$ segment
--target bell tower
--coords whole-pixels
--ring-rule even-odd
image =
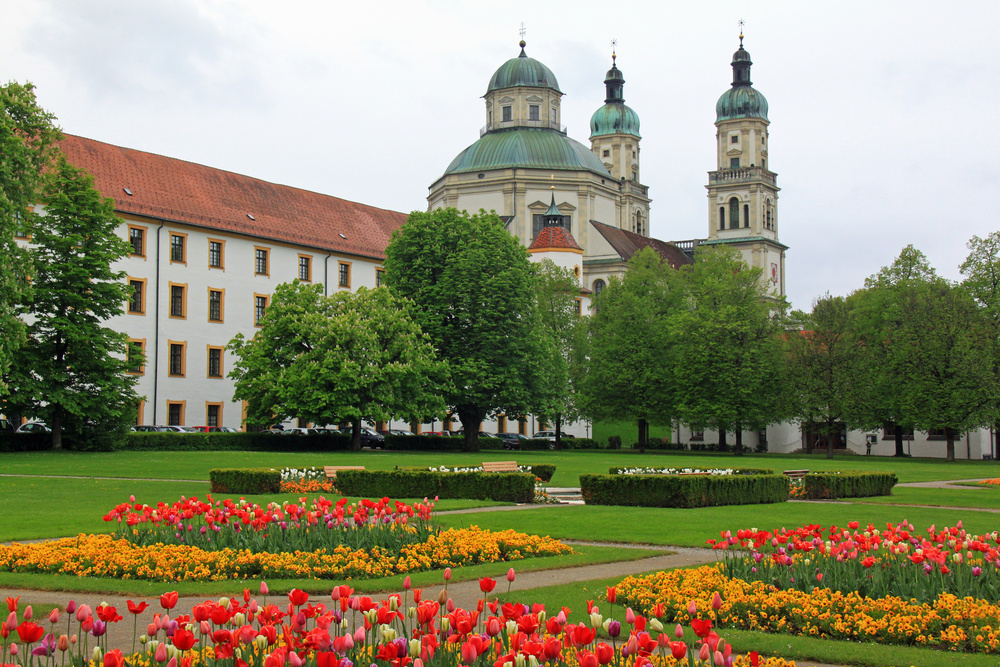
[[[787,247],[779,242],[777,204],[779,188],[776,184],[776,173],[770,170],[767,101],[761,93],[753,88],[750,75],[752,62],[743,45],[744,36],[741,31],[739,49],[734,53],[732,62],[733,78],[731,86],[717,101],[717,169],[709,173],[708,195],[709,211],[709,235],[704,244],[726,244],[739,249],[749,265],[760,268],[773,296],[785,296],[785,253]]]

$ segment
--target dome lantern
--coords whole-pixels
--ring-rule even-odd
[[[739,49],[734,53],[732,62],[733,74],[733,80],[730,89],[723,93],[716,104],[717,118],[716,123],[724,121],[745,118],[757,118],[767,121],[768,104],[766,98],[751,85],[750,72],[752,63],[750,55],[743,46],[743,35],[741,31]]]

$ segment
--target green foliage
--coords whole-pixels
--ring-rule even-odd
[[[807,474],[804,478],[804,487],[807,499],[831,499],[855,497],[890,496],[893,488],[898,482],[897,474],[890,472],[874,472],[844,471],[839,473],[831,472],[814,472]]]
[[[426,497],[482,499],[521,503],[534,502],[534,475],[523,473],[492,473],[472,472],[450,473],[396,470],[384,471],[374,471],[344,470],[337,473],[337,490],[344,495],[368,497]]]
[[[986,312],[994,327],[1000,329],[1000,232],[993,232],[985,238],[975,236],[967,243],[970,253],[960,267],[961,274],[967,276],[962,285],[976,300]]]
[[[383,289],[366,289],[323,296],[321,287],[292,282],[277,286],[257,334],[247,342],[240,333],[228,344],[238,358],[230,375],[235,381],[234,398],[247,400],[247,422],[264,426],[278,419],[296,418],[323,425],[351,421],[355,426],[355,448],[360,448],[360,421],[384,421],[440,414],[445,408],[435,390],[444,380],[444,365],[436,360],[432,345],[411,316],[411,303]]]
[[[607,447],[597,440],[590,438],[567,438],[562,440],[561,447],[563,449],[575,449],[579,450],[586,449],[603,449]]]
[[[787,501],[789,490],[788,479],[782,475],[601,475],[585,474],[580,476],[581,492],[587,505],[623,505],[628,506],[689,508],[728,505],[761,504]]]
[[[550,482],[557,466],[548,464],[534,464],[530,466],[531,473],[546,483]]]
[[[464,427],[467,450],[479,449],[478,432],[483,418],[499,414],[515,415],[527,413],[538,374],[535,282],[528,254],[495,214],[469,215],[452,208],[412,213],[405,224],[394,233],[385,255],[386,284],[396,293],[415,302],[414,316],[428,335],[438,356],[448,364],[452,382],[444,389],[444,400],[459,417]]]
[[[15,352],[25,341],[25,325],[17,310],[18,304],[30,297],[29,264],[26,255],[14,241],[15,232],[31,231],[37,216],[32,207],[41,200],[41,188],[44,170],[52,163],[60,133],[53,123],[55,117],[38,106],[33,85],[11,82],[0,87],[0,333],[0,397],[7,392],[6,375]]]
[[[460,451],[463,447],[463,439],[455,437],[428,435],[414,435],[410,436],[387,434],[383,445],[384,449],[400,451]]]
[[[0,453],[15,452],[25,452],[44,451],[51,448],[51,438],[48,434],[42,433],[16,433],[8,431],[0,431]]]
[[[44,190],[45,213],[35,219],[30,257],[33,266],[31,299],[22,305],[22,314],[30,316],[29,337],[10,376],[15,392],[10,401],[19,411],[41,417],[52,430],[53,447],[60,447],[63,428],[86,438],[86,431],[105,433],[124,430],[133,420],[139,399],[134,390],[137,378],[127,374],[126,335],[103,325],[110,318],[121,314],[129,294],[124,272],[112,270],[112,264],[128,255],[129,245],[115,233],[121,221],[114,214],[113,200],[104,198],[93,188],[93,178],[60,158]]]
[[[217,468],[209,471],[211,483],[211,492],[218,494],[275,494],[280,492],[281,478],[281,472],[270,468]]]
[[[732,469],[734,475],[775,475],[775,470],[771,468],[741,467]],[[608,469],[608,474],[613,475],[619,475],[634,468],[619,466],[613,466]]]
[[[119,451],[125,450],[148,451],[233,451],[276,452],[303,452],[346,451],[351,449],[351,441],[348,436],[331,434],[313,435],[279,435],[262,432],[230,433],[180,433],[158,432],[137,432],[128,434],[115,449]]]
[[[549,450],[556,449],[556,445],[555,441],[541,438],[536,439],[530,438],[519,440],[518,443],[519,449],[523,451],[530,451]],[[568,439],[563,441],[563,448],[570,440]]]

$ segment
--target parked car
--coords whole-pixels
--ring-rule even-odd
[[[293,428],[289,428],[284,430],[284,434],[289,435],[319,435],[321,430],[313,428],[295,427]]]
[[[51,431],[44,422],[38,421],[34,421],[32,422],[27,422],[16,429],[16,433],[47,433]]]
[[[186,427],[189,431],[200,432],[212,433],[219,432],[226,432],[226,427],[214,426],[194,426],[192,427]],[[231,430],[235,432],[237,430],[233,429]]]
[[[0,431],[12,432],[16,430],[12,422],[5,418],[0,418]]]
[[[404,436],[412,436],[414,435],[411,431],[402,429],[389,429],[389,433],[393,435]]]
[[[516,450],[520,449],[520,441],[529,439],[527,437],[518,433],[499,433],[496,435],[504,441],[504,449],[511,450]]]
[[[381,448],[384,442],[384,437],[372,428],[365,426],[361,426],[361,445],[364,447]],[[353,437],[353,428],[349,427],[339,431],[349,437]]]

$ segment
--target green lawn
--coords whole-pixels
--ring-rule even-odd
[[[975,487],[966,487],[961,489],[943,488],[895,487],[891,496],[883,496],[860,499],[856,502],[880,504],[930,505],[940,507],[960,507],[990,509],[1000,509],[1000,487],[987,485]]]

